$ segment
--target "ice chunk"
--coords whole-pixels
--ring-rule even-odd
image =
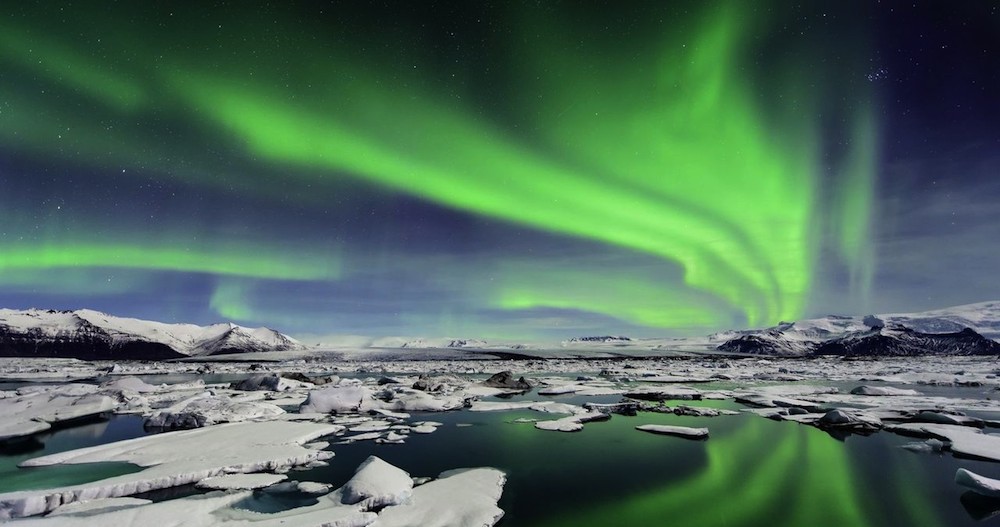
[[[886,427],[887,431],[908,435],[929,436],[949,441],[951,451],[958,454],[996,461],[1000,461],[1000,437],[994,435],[984,434],[979,429],[958,425],[923,423],[905,423]]]
[[[477,468],[445,472],[438,479],[413,488],[411,499],[402,504],[388,507],[381,512],[371,527],[489,527],[494,525],[503,517],[503,510],[496,505],[502,494],[506,477],[503,472],[490,468]]]
[[[549,431],[572,432],[576,432],[583,429],[583,423],[595,421],[601,421],[610,419],[611,415],[600,412],[594,411],[584,413],[580,413],[560,419],[554,420],[539,421],[534,424],[535,428]]]
[[[852,389],[850,393],[855,395],[878,396],[919,396],[923,394],[915,390],[903,389],[889,387],[879,387],[863,385]]]
[[[706,428],[695,428],[680,426],[647,424],[649,425],[638,425],[635,429],[656,434],[668,435],[692,439],[707,439],[710,431]]]
[[[137,377],[129,376],[125,377],[120,377],[104,383],[100,387],[101,391],[106,392],[116,392],[129,391],[137,393],[146,393],[155,392],[161,389],[157,386],[151,385],[143,381]]]
[[[283,392],[297,388],[312,387],[314,384],[286,378],[272,373],[270,374],[256,375],[240,381],[232,383],[230,387],[233,389],[243,391],[272,391]]]
[[[281,408],[273,404],[255,401],[237,401],[225,396],[209,396],[196,398],[187,400],[166,410],[158,412],[146,421],[146,425],[152,427],[174,429],[184,429],[208,426],[220,423],[235,422],[266,418],[273,418],[285,413]]]
[[[90,500],[86,501],[76,502],[61,506],[47,515],[47,517],[52,517],[70,515],[75,515],[88,516],[141,505],[152,503],[150,500],[126,497],[120,498],[111,498]]]
[[[153,435],[26,460],[21,466],[41,466],[113,461],[132,463],[147,468],[139,472],[114,477],[87,484],[53,489],[0,493],[0,518],[27,516],[46,512],[66,503],[82,500],[125,496],[197,482],[206,478],[223,474],[274,471],[333,457],[333,452],[309,449],[301,445],[341,429],[334,425],[310,423],[273,421],[236,423]]]
[[[256,473],[258,474],[237,474],[218,476],[207,478],[200,481],[195,486],[203,489],[224,490],[253,490],[267,487],[286,480],[287,476],[282,474],[278,474]]]
[[[959,485],[967,488],[978,494],[994,498],[1000,498],[1000,480],[989,478],[975,473],[963,468],[959,468],[956,472],[955,477],[955,482]]]
[[[369,396],[370,392],[365,388],[357,386],[334,386],[310,391],[306,400],[299,408],[299,413],[340,413],[357,412],[365,399]]]
[[[358,467],[354,475],[344,486],[341,490],[343,503],[351,505],[358,504],[364,510],[375,510],[391,505],[397,505],[409,498],[413,489],[413,481],[408,473],[390,464],[375,456],[370,456]]]
[[[101,395],[70,396],[61,394],[53,395],[48,392],[40,392],[22,396],[0,398],[0,441],[13,438],[21,437],[49,429],[53,423],[93,416],[113,410],[117,405],[111,398]]]
[[[626,397],[634,399],[653,401],[676,400],[700,400],[702,396],[700,391],[686,387],[680,386],[666,386],[662,387],[640,387],[624,393]]]

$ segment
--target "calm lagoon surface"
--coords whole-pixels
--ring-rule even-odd
[[[460,467],[492,466],[504,470],[509,478],[499,505],[507,512],[500,526],[539,526],[677,525],[694,526],[971,526],[1000,509],[1000,501],[976,498],[952,482],[956,468],[964,467],[990,477],[1000,477],[1000,464],[957,459],[948,454],[916,454],[900,447],[914,440],[883,432],[866,437],[854,436],[838,439],[813,427],[773,421],[750,414],[714,417],[689,417],[643,412],[638,417],[613,416],[609,421],[589,423],[578,434],[536,430],[530,423],[513,423],[517,419],[549,419],[561,416],[524,410],[505,412],[458,412],[414,414],[410,421],[434,420],[445,424],[431,435],[412,434],[403,445],[381,445],[366,441],[327,447],[336,453],[329,466],[292,472],[289,478],[342,485],[365,458],[374,454],[416,476],[431,476]],[[21,451],[11,447],[0,452],[0,491],[44,488],[86,482],[138,470],[136,466],[120,463],[17,469],[17,463],[32,457],[144,435],[141,416],[113,416],[107,420],[82,424],[38,436]],[[639,424],[667,424],[709,428],[711,437],[703,442],[650,434],[633,429]],[[291,496],[280,501],[259,491],[244,507],[264,511],[306,504],[310,499]],[[540,396],[529,394],[500,400],[548,400],[578,404],[586,402],[617,402],[619,397]],[[739,410],[741,405],[728,401],[693,401],[693,405]]]
[[[445,423],[435,434],[410,436],[405,445],[374,445],[363,442],[328,447],[337,453],[328,466],[291,474],[293,478],[342,484],[368,455],[374,454],[416,476],[432,476],[455,467],[494,466],[507,472],[509,478],[499,505],[507,512],[500,526],[686,525],[691,526],[939,526],[978,525],[977,517],[1000,509],[1000,502],[973,498],[968,506],[962,504],[963,489],[953,483],[955,469],[961,466],[992,477],[1000,477],[1000,464],[957,459],[948,454],[916,454],[900,447],[914,440],[887,433],[836,439],[816,428],[746,414],[711,418],[642,413],[638,417],[613,416],[610,421],[590,423],[579,433],[545,432],[514,419],[549,419],[547,415],[526,410],[494,413],[468,411],[426,415],[426,419]],[[641,424],[667,424],[710,428],[711,438],[702,442],[638,432],[634,427]],[[619,398],[571,397],[545,398],[562,402],[615,402]],[[693,404],[738,410],[741,406],[731,402],[698,401]]]
[[[145,435],[142,416],[114,415],[106,419],[95,419],[36,435],[18,442],[0,446],[0,492],[42,489],[84,483],[139,471],[141,467],[126,463],[93,463],[73,465],[59,465],[44,467],[18,468],[18,464],[28,459],[70,450],[115,442]]]

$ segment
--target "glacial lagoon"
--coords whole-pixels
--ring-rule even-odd
[[[435,475],[454,468],[487,466],[502,469],[508,476],[499,505],[506,513],[498,525],[526,527],[635,525],[740,526],[812,525],[817,526],[948,526],[975,525],[1000,510],[1000,501],[975,495],[952,482],[960,466],[990,477],[1000,476],[1000,464],[957,458],[948,453],[918,453],[901,447],[919,440],[885,432],[870,435],[832,434],[814,427],[768,419],[747,412],[706,418],[640,411],[638,416],[613,415],[610,420],[590,423],[574,434],[536,430],[532,421],[552,418],[527,409],[491,412],[462,411],[424,413],[412,412],[411,421],[430,420],[442,423],[433,434],[411,434],[403,445],[362,441],[325,447],[335,453],[328,465],[289,472],[290,479],[342,486],[366,458],[373,454],[413,475]],[[73,485],[139,470],[123,462],[17,469],[16,464],[28,458],[150,434],[139,415],[113,415],[109,419],[72,425],[32,438],[28,452],[18,452],[16,444],[0,454],[0,492]],[[236,506],[265,513],[311,504],[315,497],[291,494],[273,495],[263,490]],[[492,402],[551,401],[575,405],[619,402],[622,396],[541,395],[533,393],[479,399]],[[639,424],[663,424],[710,428],[710,439],[698,441],[643,433],[633,429]],[[937,397],[988,398],[992,387],[917,386],[923,393]],[[747,407],[731,400],[667,401],[737,411]],[[192,487],[147,495],[152,499],[168,499],[200,492]],[[191,382],[197,375],[177,374],[168,377],[144,376],[145,381]],[[738,383],[723,381],[696,385],[705,391],[733,389]],[[233,374],[209,379],[227,382],[247,374]],[[825,383],[842,389],[858,383],[849,381]],[[986,412],[977,416],[988,419],[994,414]]]

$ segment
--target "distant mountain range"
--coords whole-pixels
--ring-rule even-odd
[[[154,360],[248,352],[297,350],[306,348],[293,338],[268,328],[247,328],[229,323],[201,326],[190,324],[172,324],[117,317],[96,311],[84,309],[72,311],[0,309],[0,356],[45,357],[62,357],[86,359]]]
[[[1000,344],[995,339],[1000,338],[1000,302],[984,302],[919,313],[854,316],[833,316],[779,324],[773,327],[762,329],[724,332],[711,335],[709,341],[717,344],[716,349],[725,352],[791,356],[825,355],[864,356],[967,355],[1000,355]]]
[[[728,353],[799,357],[832,355],[852,357],[942,355],[1000,355],[1000,300],[918,313],[847,316],[836,315],[779,324],[769,328],[720,332],[700,338],[651,339],[609,335],[576,337],[549,345],[490,342],[478,339],[385,337],[368,341],[360,347],[400,349],[462,349],[471,351],[492,350],[508,352],[557,349],[569,350],[580,355],[611,352],[618,356],[671,353],[675,351],[696,352],[719,351]],[[306,346],[288,336],[268,328],[247,328],[229,323],[200,326],[189,324],[172,324],[117,317],[91,310],[64,311],[0,309],[0,356],[67,357],[86,359],[153,360],[252,352],[305,350]]]

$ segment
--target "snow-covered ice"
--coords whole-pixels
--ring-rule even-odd
[[[634,427],[638,430],[656,434],[667,435],[692,439],[704,439],[709,437],[709,430],[706,428],[696,428],[680,426],[647,424]]]
[[[341,490],[343,503],[352,505],[357,504],[364,510],[378,509],[391,505],[401,504],[411,496],[413,488],[413,481],[409,474],[375,456],[369,456],[357,469],[354,475],[344,486]]]
[[[217,490],[250,490],[268,487],[283,481],[287,479],[287,475],[281,474],[253,473],[255,474],[233,474],[210,477],[201,480],[195,485],[199,488]]]
[[[967,488],[978,494],[994,498],[1000,498],[1000,480],[989,478],[975,473],[964,468],[960,468],[956,470],[955,478],[955,482],[959,485]]]
[[[81,485],[36,491],[19,491],[0,494],[0,517],[19,517],[43,513],[73,501],[125,496],[197,482],[206,478],[223,474],[271,471],[331,458],[334,452],[309,449],[301,445],[338,430],[335,425],[294,422],[267,421],[226,424],[148,436],[34,458],[21,464],[26,467],[113,461],[126,462],[147,468],[141,471]]]

